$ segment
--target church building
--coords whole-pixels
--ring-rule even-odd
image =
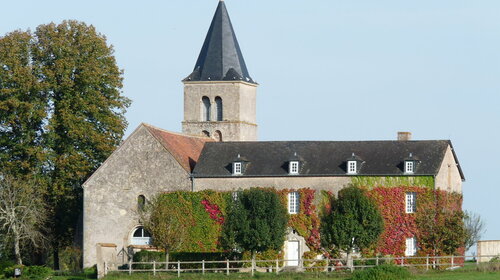
[[[335,193],[339,190],[365,178],[372,178],[381,184],[397,180],[419,184],[421,178],[430,178],[428,188],[461,194],[464,177],[451,142],[447,140],[414,141],[409,132],[399,133],[397,140],[373,141],[258,141],[256,114],[257,83],[252,79],[247,68],[224,2],[220,0],[193,71],[184,80],[184,119],[182,123],[182,133],[171,132],[143,123],[123,142],[83,185],[84,192],[83,243],[84,267],[119,258],[126,262],[134,251],[150,247],[151,238],[141,225],[137,215],[137,202],[146,201],[161,192],[214,190],[227,191],[257,187],[269,187],[281,190],[307,188]],[[300,258],[304,252],[309,250],[303,237],[290,228],[283,249],[285,258],[291,259]],[[296,192],[290,192],[288,205],[290,216],[300,211],[297,205],[300,198]],[[415,200],[414,193],[409,193],[405,199],[410,208]]]

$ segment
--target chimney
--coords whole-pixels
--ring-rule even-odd
[[[412,133],[410,132],[398,132],[397,136],[397,140],[400,141],[410,141],[412,137]]]

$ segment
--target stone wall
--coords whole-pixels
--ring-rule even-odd
[[[203,135],[202,131],[209,131],[211,138],[217,130],[221,132],[223,141],[253,141],[257,140],[256,110],[256,89],[257,85],[239,81],[235,82],[231,81],[223,81],[209,82],[206,81],[202,82],[185,82],[184,91],[184,120],[182,124],[182,130],[185,134],[198,136]],[[202,100],[204,96],[209,97],[211,104],[210,117],[210,121],[204,121],[202,114],[203,107]],[[221,97],[223,106],[223,121],[216,121],[217,115],[217,111],[215,101],[215,97]]]
[[[459,170],[452,151],[450,146],[448,146],[440,168],[438,173],[435,179],[435,185],[436,189],[445,190],[443,191],[462,193],[462,181]]]
[[[142,124],[105,162],[89,179],[84,185],[84,268],[96,264],[96,243],[112,243],[117,245],[117,251],[126,250],[130,243],[130,238],[133,231],[139,224],[137,214],[138,196],[143,195],[148,199],[160,192],[164,191],[183,190],[187,191],[191,190],[191,181],[188,173],[156,139],[149,132]]]
[[[492,258],[492,256],[500,256],[500,240],[483,240],[477,242],[477,261],[480,262],[489,262]],[[490,256],[488,257],[483,257],[485,256]]]

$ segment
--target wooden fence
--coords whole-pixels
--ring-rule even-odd
[[[152,262],[129,262],[125,264],[120,264],[104,263],[104,276],[109,272],[118,272],[131,274],[141,272],[156,274],[162,272],[176,273],[179,278],[182,273],[189,272],[200,273],[204,274],[210,272],[224,273],[228,275],[237,272],[244,272],[254,274],[254,271],[274,273],[279,274],[285,270],[298,271],[321,271],[325,272],[344,271],[352,272],[358,269],[364,269],[383,264],[393,264],[404,267],[413,267],[427,270],[432,269],[454,269],[463,266],[466,259],[476,259],[476,256],[427,256],[423,257],[385,257],[363,258],[353,258],[351,266],[347,264],[345,259],[309,259],[289,260],[285,259],[275,260],[236,260],[214,261],[200,261]],[[298,266],[286,266],[290,262],[298,263]],[[482,256],[485,257],[496,257],[494,256]]]

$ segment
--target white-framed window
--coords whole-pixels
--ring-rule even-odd
[[[288,206],[289,214],[298,214],[299,212],[299,207],[300,203],[299,198],[299,193],[297,192],[290,192],[288,195]]]
[[[132,235],[131,242],[132,245],[151,245],[152,238],[151,237],[150,233],[143,228],[145,227],[140,226],[136,228]]]
[[[347,173],[350,174],[356,174],[357,172],[357,162],[355,161],[348,161],[347,166]]]
[[[414,162],[412,161],[405,161],[405,173],[411,174],[414,173]]]
[[[240,162],[234,162],[233,165],[233,174],[236,175],[241,175],[242,173],[242,163]]]
[[[406,213],[412,213],[416,212],[416,202],[417,194],[414,192],[407,192],[405,197],[406,205],[405,210],[406,208]]]
[[[415,256],[417,251],[417,241],[415,237],[410,237],[412,238],[406,238],[406,245],[405,256]]]
[[[299,174],[299,162],[297,161],[290,161],[289,166],[289,174]]]

